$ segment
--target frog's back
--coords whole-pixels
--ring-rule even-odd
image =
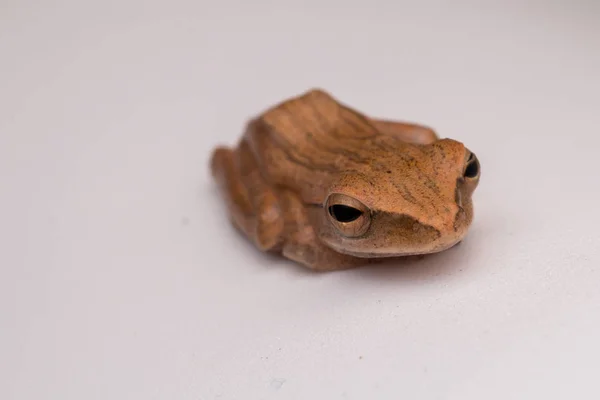
[[[333,97],[321,90],[312,90],[304,94],[281,103],[266,111],[250,124],[246,135],[258,159],[263,175],[273,185],[286,187],[298,193],[305,202],[318,203],[322,201],[331,182],[342,171],[360,168],[370,162],[371,152],[366,150],[373,142],[379,133],[368,118],[336,101]]]

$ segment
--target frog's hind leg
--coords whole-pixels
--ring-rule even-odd
[[[381,133],[395,137],[405,142],[416,144],[431,144],[439,139],[435,131],[425,126],[411,123],[382,120],[372,120],[373,124]]]
[[[221,194],[226,202],[233,224],[263,251],[275,251],[283,253],[283,256],[316,271],[328,271],[345,269],[367,264],[369,260],[360,259],[335,252],[320,242],[309,220],[309,206],[303,204],[297,195],[288,190],[273,191],[261,175],[255,158],[244,139],[236,149],[219,148],[214,151],[211,162],[212,173],[219,186]]]
[[[281,242],[284,223],[277,195],[264,180],[257,165],[256,160],[249,148],[246,140],[242,140],[236,149],[221,147],[217,148],[213,153],[211,161],[211,168],[213,176],[227,205],[233,224],[249,238],[262,251],[276,250]]]

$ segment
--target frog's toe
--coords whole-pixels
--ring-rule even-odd
[[[280,243],[284,227],[284,218],[282,217],[281,210],[275,199],[272,200],[263,204],[256,220],[256,241],[257,245],[261,250],[265,251],[273,249]]]

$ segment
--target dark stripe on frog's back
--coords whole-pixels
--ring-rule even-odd
[[[267,111],[260,119],[261,124],[269,137],[270,146],[275,147],[283,154],[290,166],[278,165],[269,167],[276,184],[290,187],[302,194],[306,202],[321,201],[322,194],[340,172],[352,171],[387,170],[386,160],[408,165],[413,157],[401,150],[403,142],[392,136],[380,134],[366,117],[360,113],[338,103],[329,96],[322,93],[313,93],[285,102]],[[424,180],[429,181],[427,174],[418,171]],[[427,182],[431,189],[436,192],[435,183]],[[319,193],[309,193],[315,190]]]
[[[310,110],[310,116],[314,118],[318,123],[312,124],[304,130],[304,140],[310,150],[307,155],[313,155],[318,154],[321,162],[323,157],[333,156],[339,158],[340,156],[348,160],[350,164],[368,164],[369,162],[362,152],[358,151],[360,143],[350,145],[349,141],[352,137],[340,133],[341,126],[323,114],[319,107],[312,103],[308,103],[307,106]],[[296,125],[301,126],[305,126],[305,121],[290,110],[284,107],[288,114],[290,119],[294,120]],[[314,133],[309,128],[317,128]],[[359,139],[364,145],[364,137]],[[320,162],[315,159],[317,165]]]
[[[311,169],[333,172],[338,172],[370,163],[368,152],[364,153],[364,147],[369,144],[367,139],[375,134],[374,128],[367,124],[362,124],[361,131],[357,130],[358,126],[346,123],[352,117],[347,115],[349,111],[343,109],[330,97],[321,93],[316,94],[312,93],[302,97],[289,100],[266,112],[261,119],[270,131],[271,138],[280,148],[284,149],[293,161],[303,160],[305,167],[312,165]],[[333,164],[332,160],[338,161]]]
[[[322,202],[326,192],[335,178],[339,173],[340,169],[330,162],[331,156],[321,156],[314,159],[314,152],[298,150],[306,150],[307,146],[297,146],[289,142],[288,136],[282,134],[266,124],[264,120],[257,120],[249,127],[248,134],[254,137],[253,151],[256,157],[262,174],[267,182],[274,186],[290,189],[300,195],[303,202]],[[349,166],[343,169],[352,169]]]

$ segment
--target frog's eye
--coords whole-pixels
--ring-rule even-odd
[[[369,209],[359,201],[349,196],[337,193],[329,195],[325,205],[329,219],[333,226],[343,235],[349,237],[355,237],[364,234],[370,225],[371,218]]]
[[[339,222],[345,223],[353,221],[357,219],[362,215],[362,211],[358,209],[348,206],[340,204],[336,204],[329,207],[328,209],[331,216]]]
[[[470,179],[475,179],[479,177],[480,171],[480,165],[478,160],[475,154],[471,153],[467,162],[464,173],[464,177]]]

